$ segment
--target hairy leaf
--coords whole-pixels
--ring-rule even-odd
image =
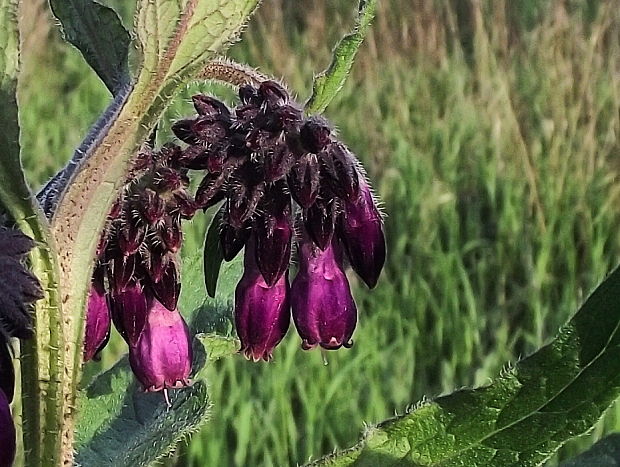
[[[333,99],[342,88],[348,76],[353,65],[356,54],[364,39],[374,17],[376,9],[377,0],[361,0],[359,6],[359,13],[354,30],[340,41],[333,52],[332,61],[327,69],[314,78],[312,94],[305,106],[306,113],[312,114],[324,112]]]
[[[57,428],[61,423],[61,387],[63,362],[61,349],[64,345],[60,322],[61,313],[57,278],[58,274],[55,258],[55,253],[48,243],[49,235],[47,223],[35,204],[23,173],[20,161],[18,107],[16,98],[19,58],[19,38],[17,20],[17,2],[13,0],[0,0],[0,211],[9,215],[22,232],[36,241],[36,247],[30,251],[30,261],[33,271],[40,281],[45,297],[36,303],[34,336],[22,345],[22,371],[23,421],[25,442],[29,447],[29,465],[57,464],[60,435]],[[9,265],[5,264],[3,271],[8,272]]]
[[[596,443],[588,450],[575,458],[561,463],[559,467],[620,467],[620,433],[613,433],[600,440]]]
[[[393,466],[530,466],[541,465],[566,441],[587,431],[620,394],[620,270],[618,267],[593,293],[579,311],[561,330],[553,341],[506,371],[489,385],[481,388],[461,390],[422,404],[408,413],[368,429],[360,443],[346,453],[329,456],[310,465],[317,466]]]
[[[119,89],[129,81],[128,54],[130,42],[130,37],[128,32],[123,26],[120,19],[114,10],[93,0],[49,0],[52,11],[61,24],[65,39],[79,49],[87,62],[93,69],[112,93],[116,94]]]
[[[259,0],[182,0],[157,0],[153,1],[141,0],[138,5],[137,35],[143,54],[143,69],[149,72],[159,74],[164,72],[169,79],[183,78],[194,73],[209,60],[224,49],[237,38],[243,24],[256,6]]]
[[[170,391],[169,396],[172,407],[168,408],[163,393],[142,393],[133,380],[126,357],[109,371],[99,376],[84,392],[85,399],[80,402],[81,409],[76,442],[77,453],[75,461],[80,465],[91,466],[146,466],[172,451],[178,442],[199,428],[206,419],[209,407],[206,382],[197,380],[191,387],[180,390]]]
[[[68,353],[66,365],[72,380],[79,380],[84,307],[89,284],[84,278],[90,276],[98,239],[93,233],[103,231],[107,214],[126,178],[134,155],[147,139],[175,92],[188,81],[212,58],[234,40],[259,0],[139,0],[137,7],[136,35],[138,42],[135,46],[141,50],[141,60],[132,60],[133,72],[136,78],[129,92],[113,103],[112,108],[96,126],[85,141],[83,153],[77,153],[77,168],[61,195],[52,220],[52,228],[59,250],[63,284],[71,285],[63,293],[68,310],[77,310],[65,319],[65,334],[73,347]],[[66,443],[63,449],[64,460],[71,462],[71,425],[64,426]],[[75,391],[66,387],[65,411],[69,420],[72,416]]]
[[[207,421],[210,404],[207,393],[207,385],[203,378],[203,372],[207,365],[218,359],[234,353],[238,346],[236,340],[213,334],[198,334],[197,339],[200,344],[194,345],[194,383],[190,388],[169,391],[172,407],[168,408],[163,393],[144,393],[136,385],[126,357],[122,359],[110,370],[100,375],[80,394],[78,399],[80,410],[77,426],[76,452],[76,462],[80,465],[115,466],[138,466],[147,465],[171,452],[179,441],[196,431]]]
[[[16,93],[19,58],[19,38],[17,26],[17,2],[13,0],[0,0],[0,109],[3,109],[0,113],[0,202],[3,208],[10,212],[13,217],[17,219],[25,218],[32,213],[31,194],[24,177],[20,161],[19,130],[18,110],[16,98]]]

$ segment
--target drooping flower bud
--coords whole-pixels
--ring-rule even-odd
[[[220,242],[224,260],[227,261],[231,261],[234,259],[244,246],[249,237],[251,230],[249,227],[245,226],[239,229],[237,229],[228,223],[224,222],[221,226],[219,234]]]
[[[172,216],[167,216],[164,220],[163,226],[159,230],[161,238],[168,251],[175,253],[181,248],[183,238],[183,234],[181,228],[180,219]]]
[[[284,337],[290,324],[289,289],[288,273],[283,274],[277,282],[271,287],[266,283],[256,264],[255,239],[251,237],[246,247],[244,262],[245,268],[243,276],[237,286],[235,293],[235,320],[237,333],[241,342],[241,352],[249,359],[256,361],[262,359],[266,361],[271,360],[273,350]]]
[[[162,275],[159,281],[155,282],[151,280],[150,283],[151,288],[157,298],[168,310],[173,311],[176,307],[180,293],[181,287],[181,283],[178,277],[178,267],[174,259],[172,258],[167,261],[164,267]]]
[[[304,154],[293,167],[289,175],[288,179],[290,191],[294,199],[302,208],[307,209],[313,204],[317,197],[319,192],[320,182],[319,165],[316,156],[312,154]]]
[[[111,321],[109,306],[104,286],[104,273],[103,268],[99,266],[94,270],[87,306],[84,345],[84,362],[92,361],[105,346],[109,338]]]
[[[139,225],[134,219],[129,219],[122,223],[119,229],[120,231],[118,237],[118,245],[124,256],[134,255],[138,251],[144,240],[146,231],[145,227],[143,225]]]
[[[283,86],[276,82],[271,80],[268,80],[261,83],[258,89],[258,94],[270,108],[275,108],[286,104],[289,100],[289,94]]]
[[[208,173],[202,180],[196,192],[195,199],[197,206],[203,209],[207,209],[224,199],[225,193],[222,189],[225,181],[225,177],[222,173],[216,174]]]
[[[230,111],[224,103],[210,96],[202,94],[192,96],[192,99],[195,109],[201,116],[212,117],[221,117],[226,119],[230,119]]]
[[[312,153],[317,154],[325,148],[331,142],[331,129],[327,121],[323,117],[317,116],[312,116],[305,121],[300,130],[300,142],[307,151]]]
[[[113,263],[112,272],[110,278],[110,282],[114,290],[119,292],[124,290],[134,277],[137,265],[140,261],[139,255],[135,254],[127,257],[119,255],[116,251],[116,257],[111,258]]]
[[[147,291],[143,289],[142,285],[133,280],[123,291],[112,291],[110,298],[111,315],[115,326],[121,335],[129,345],[135,345],[138,341],[144,329],[147,318],[149,303],[153,300],[151,296],[147,296]]]
[[[321,152],[322,174],[325,175],[325,182],[334,194],[343,199],[348,200],[354,199],[359,195],[360,185],[360,178],[364,178],[358,172],[356,157],[342,144],[337,142],[329,145],[327,149]]]
[[[11,467],[13,464],[16,448],[16,436],[14,424],[11,414],[8,399],[4,392],[0,389],[0,467]]]
[[[285,142],[279,142],[274,145],[274,148],[265,155],[264,164],[265,180],[268,182],[273,182],[281,179],[286,176],[290,170],[293,163],[293,155]]]
[[[336,205],[336,200],[330,200],[326,198],[317,198],[314,204],[304,212],[304,224],[305,228],[314,242],[321,250],[325,250],[331,243],[332,238],[335,228],[335,223],[339,212]]]
[[[357,311],[346,276],[343,270],[340,248],[335,239],[329,247],[322,251],[305,234],[299,244],[299,271],[291,286],[291,304],[294,321],[298,332],[302,339],[302,348],[311,349],[318,345],[329,350],[337,349],[343,346],[348,347],[352,345],[351,338],[357,322]]]
[[[291,252],[291,245],[293,233],[290,196],[286,193],[284,184],[278,184],[269,188],[260,210],[262,214],[258,218],[255,223],[256,245],[256,258],[258,267],[269,288],[276,283],[289,267]]]
[[[147,187],[139,196],[138,208],[140,212],[149,225],[155,225],[165,216],[165,204],[161,197],[153,190]]]
[[[192,350],[189,330],[183,318],[177,310],[171,311],[167,309],[157,299],[151,299],[143,331],[135,342],[129,347],[129,360],[132,370],[145,391],[151,392],[188,386],[192,363]]]
[[[187,144],[194,145],[199,143],[198,139],[194,133],[193,129],[194,119],[184,119],[178,121],[173,124],[171,128],[176,137]]]
[[[339,234],[346,249],[347,255],[354,270],[371,289],[376,285],[385,261],[386,249],[382,217],[377,207],[370,188],[367,182],[361,178],[359,195],[355,198],[350,200],[343,200],[343,212],[340,219]]]

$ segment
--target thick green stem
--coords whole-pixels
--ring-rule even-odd
[[[58,421],[61,415],[62,403],[62,384],[65,368],[63,364],[63,337],[60,308],[60,296],[58,286],[58,272],[55,261],[55,251],[43,243],[46,234],[39,225],[25,221],[20,223],[23,231],[37,240],[37,246],[30,255],[32,269],[40,280],[45,295],[43,299],[37,302],[35,309],[35,332],[33,338],[22,342],[21,352],[22,410],[24,447],[28,466],[58,465],[61,441]]]

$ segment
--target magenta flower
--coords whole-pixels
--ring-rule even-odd
[[[290,198],[281,185],[274,185],[265,197],[261,206],[261,214],[255,222],[256,256],[257,265],[268,286],[273,286],[289,268],[293,230]]]
[[[148,298],[143,288],[138,282],[132,280],[123,291],[112,290],[110,298],[111,313],[114,324],[117,329],[126,342],[131,346],[137,343],[145,327],[149,310],[149,301],[153,301],[152,292]]]
[[[104,286],[104,271],[98,266],[93,275],[87,306],[84,346],[84,361],[86,362],[97,358],[98,353],[105,347],[109,339],[111,320],[109,306]]]
[[[368,286],[372,288],[376,285],[385,261],[386,253],[386,247],[381,214],[377,207],[370,188],[367,182],[361,177],[358,196],[343,202],[343,213],[340,220],[339,236],[342,240],[352,267]]]
[[[351,337],[355,328],[357,319],[357,311],[342,264],[342,257],[339,246],[335,240],[323,251],[313,244],[305,233],[299,244],[299,271],[291,286],[291,301],[293,318],[298,332],[302,339],[302,348],[311,349],[317,345],[330,350],[337,349],[343,346],[348,347],[352,345]]]
[[[145,323],[142,331],[133,342],[129,342],[129,359],[132,370],[145,391],[159,391],[174,388],[180,388],[188,385],[192,362],[192,353],[191,340],[188,327],[183,318],[177,310],[171,312],[156,299],[149,299],[149,305]]]
[[[289,292],[288,274],[284,273],[271,287],[267,284],[256,264],[255,240],[253,236],[248,242],[245,253],[244,262],[245,268],[243,276],[237,286],[235,294],[235,318],[236,328],[241,344],[241,352],[249,359],[256,361],[262,359],[266,361],[271,360],[273,350],[285,336],[290,323]]]
[[[15,439],[15,430],[13,421],[11,415],[8,398],[0,388],[0,467],[10,467],[13,463],[16,448]]]

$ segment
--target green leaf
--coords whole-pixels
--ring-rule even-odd
[[[201,380],[196,381],[191,387],[180,390],[173,390],[168,393],[172,407],[168,408],[163,393],[145,393],[139,390],[134,381],[125,357],[111,369],[98,377],[83,393],[84,399],[80,398],[80,415],[76,436],[77,455],[75,460],[78,465],[95,466],[146,466],[171,452],[179,441],[198,429],[207,419],[209,404],[207,392],[207,384]]]
[[[46,220],[35,204],[21,168],[19,138],[19,119],[16,93],[19,63],[19,39],[17,19],[17,2],[13,0],[0,0],[0,211],[8,213],[23,233],[36,240],[36,247],[30,252],[30,262],[33,271],[40,280],[45,296],[35,304],[35,330],[33,338],[23,343],[21,348],[23,415],[23,429],[25,442],[29,450],[29,465],[38,466],[44,463],[57,464],[60,438],[57,428],[62,422],[61,397],[63,374],[63,341],[58,283],[58,271],[54,252],[49,243],[50,236]]]
[[[259,0],[140,0],[137,6],[136,35],[141,53],[141,62],[132,61],[136,78],[130,92],[114,101],[102,121],[95,126],[95,132],[87,137],[75,171],[58,200],[58,205],[52,219],[52,230],[59,252],[64,305],[72,312],[65,315],[64,330],[69,346],[65,364],[71,381],[79,381],[85,304],[92,267],[99,235],[103,229],[109,209],[117,197],[129,171],[133,157],[148,137],[177,90],[192,79],[205,64],[237,37]],[[75,386],[64,398],[65,425],[63,429],[66,438],[70,440],[72,430],[71,421],[74,416]],[[64,460],[71,461],[71,447],[69,442],[63,448]]]
[[[203,376],[207,366],[218,359],[235,353],[239,345],[235,339],[212,334],[198,334],[197,339],[198,345],[194,345],[194,383],[190,388],[169,391],[172,407],[168,408],[162,393],[143,393],[136,385],[126,357],[122,358],[113,368],[100,375],[84,390],[80,392],[78,400],[80,409],[76,434],[77,464],[82,465],[113,466],[139,466],[146,465],[170,453],[179,442],[207,422],[210,404],[207,393],[207,386]]]
[[[620,433],[613,433],[600,440],[596,443],[588,450],[575,458],[561,463],[559,467],[620,467]]]
[[[332,61],[327,69],[314,78],[312,94],[305,106],[306,113],[313,114],[324,112],[333,99],[342,88],[348,76],[353,65],[356,54],[363,41],[375,15],[377,0],[360,0],[358,16],[354,30],[340,41],[333,52]]]
[[[138,3],[137,26],[137,38],[142,50],[142,67],[145,72],[158,74],[162,79],[172,80],[183,79],[194,74],[212,58],[226,48],[238,38],[241,28],[258,3],[258,0],[154,0],[142,0]]]
[[[528,466],[541,465],[566,441],[585,432],[597,422],[609,406],[620,394],[620,268],[617,268],[593,293],[579,311],[561,330],[552,342],[507,370],[488,386],[463,390],[423,403],[408,413],[368,429],[361,442],[344,455],[336,454],[310,464],[316,466],[405,466]]]
[[[207,292],[213,299],[216,295],[217,284],[221,266],[224,259],[219,238],[219,226],[224,207],[222,207],[213,217],[206,234],[203,252],[204,252],[204,280]]]
[[[50,5],[53,13],[62,26],[64,38],[80,50],[85,59],[112,93],[116,94],[121,87],[129,82],[128,54],[130,42],[130,36],[128,32],[123,26],[119,17],[114,10],[93,0],[50,0]]]

